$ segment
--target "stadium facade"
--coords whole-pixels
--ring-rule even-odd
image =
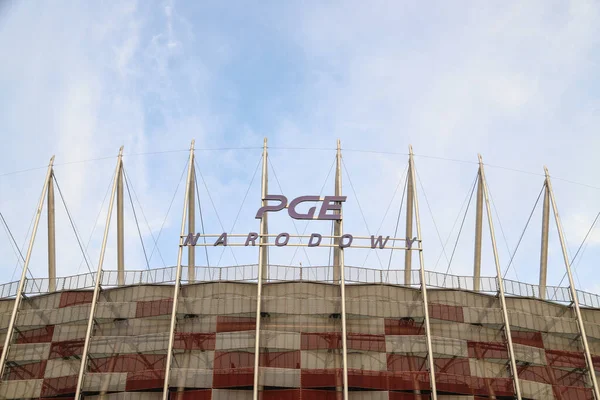
[[[53,168],[50,162],[21,281],[0,285],[0,330],[2,339],[0,399],[103,399],[117,400],[217,399],[303,399],[406,400],[529,399],[600,400],[596,376],[600,370],[600,296],[576,290],[567,261],[568,288],[546,286],[548,239],[551,210],[554,215],[564,253],[564,242],[549,175],[546,174],[539,286],[501,279],[483,165],[480,160],[477,196],[476,233],[473,277],[456,276],[427,271],[423,264],[419,213],[412,152],[408,159],[406,236],[390,239],[386,246],[405,252],[404,270],[381,270],[349,266],[344,263],[342,200],[329,216],[334,227],[332,236],[323,235],[321,246],[332,246],[333,266],[305,267],[268,264],[267,249],[276,245],[276,235],[269,235],[267,213],[261,217],[257,246],[257,264],[226,267],[196,267],[195,248],[205,242],[189,243],[188,234],[195,231],[194,198],[194,150],[191,146],[177,267],[139,271],[123,269],[123,173],[122,148],[119,154],[107,221],[116,202],[117,213],[118,271],[102,269],[109,226],[107,222],[97,273],[58,278],[55,273]],[[42,207],[48,204],[48,278],[28,279],[26,274]],[[486,209],[498,275],[494,277],[480,277],[482,228]],[[263,154],[262,207],[269,206],[267,171],[266,139]],[[340,147],[338,142],[335,196],[342,196]],[[220,235],[201,234],[211,247]],[[419,269],[411,269],[413,253],[419,260]],[[308,236],[292,235],[308,246]],[[368,237],[355,236],[370,248]],[[243,241],[227,245],[249,245]]]

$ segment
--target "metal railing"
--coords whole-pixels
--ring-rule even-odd
[[[329,266],[303,266],[269,265],[269,282],[305,281],[314,282],[333,283],[333,269]],[[258,274],[258,264],[217,267],[196,267],[196,282],[228,281],[233,282],[256,282]],[[404,285],[404,270],[383,270],[360,267],[345,266],[345,278],[347,284],[381,284]],[[134,271],[130,270],[125,271],[125,285],[154,284],[171,284],[175,281],[176,266],[164,268]],[[427,287],[434,288],[468,290],[472,291],[474,287],[474,278],[470,276],[461,276],[426,270],[425,276]],[[57,278],[56,290],[80,290],[93,288],[96,274],[86,273],[70,276]],[[540,298],[539,285],[504,279],[505,293],[512,296]],[[25,291],[26,296],[43,294],[49,292],[49,278],[35,278],[26,280]],[[569,287],[547,286],[545,299],[561,303],[571,303]],[[600,295],[578,290],[576,290],[580,304],[587,307],[600,308]],[[480,292],[495,294],[498,290],[496,277],[480,277]],[[18,281],[0,284],[0,300],[16,296]],[[102,286],[108,288],[117,286],[117,270],[104,270],[102,277]],[[410,287],[418,288],[419,284],[419,270],[412,270]],[[187,267],[182,267],[182,283],[189,283]]]

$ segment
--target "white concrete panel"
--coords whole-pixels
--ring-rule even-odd
[[[55,325],[53,334],[52,341],[56,342],[72,340],[85,338],[86,330],[87,326],[83,323],[77,323],[75,324],[65,324]]]
[[[213,381],[213,371],[211,370],[190,368],[173,368],[170,377],[170,386],[177,388],[211,388]]]
[[[302,369],[325,369],[342,368],[342,359],[341,350],[337,349],[333,350],[301,350],[301,365]]]
[[[503,320],[502,313],[501,309],[497,308],[487,308],[465,307],[463,309],[464,321],[465,323],[476,324],[499,325],[503,325],[504,321]]]
[[[525,398],[550,400],[555,398],[552,389],[552,385],[520,379],[521,387],[521,392],[523,397]]]
[[[261,336],[260,344],[261,348],[267,348],[273,350],[300,350],[301,346],[301,334],[298,332],[285,332],[269,331],[265,331],[261,329]]]
[[[143,285],[139,286],[129,286],[116,288],[112,288],[102,292],[99,299],[100,302],[128,302],[147,301],[172,298],[173,294],[173,287],[169,285]]]
[[[126,387],[127,373],[88,373],[84,377],[83,390],[86,391],[96,392],[105,391],[125,391]]]
[[[29,343],[27,344],[14,344],[10,346],[9,354],[7,358],[8,360],[17,362],[22,361],[38,361],[48,359],[49,354],[50,350],[50,343]]]
[[[209,351],[193,350],[182,353],[178,353],[174,355],[173,365],[183,369],[204,370],[213,369],[214,351]]]
[[[68,359],[68,360],[57,358],[59,359],[52,359],[48,360],[45,371],[44,378],[55,378],[64,376],[77,375],[79,371],[80,365],[80,360],[76,359]]]
[[[43,380],[16,380],[4,381],[0,383],[0,398],[7,399],[39,398],[40,397]]]
[[[386,353],[379,352],[357,351],[349,349],[347,355],[348,369],[354,369],[370,371],[387,371],[387,360]]]
[[[112,337],[92,337],[90,344],[90,354],[104,354],[111,355],[118,352],[123,354],[134,353],[146,353],[167,351],[168,343],[168,333],[160,334],[136,336]]]
[[[136,314],[137,302],[102,302],[97,305],[95,317],[97,319],[114,319],[135,318]]]
[[[470,370],[472,376],[480,377],[493,378],[509,378],[510,376],[508,368],[505,360],[499,360],[499,362],[491,362],[477,359],[469,358],[469,362]]]
[[[427,352],[426,337],[423,335],[385,335],[386,345],[386,353],[410,353],[423,354]]]
[[[347,316],[346,324],[347,326],[347,332],[352,333],[366,334],[381,335],[385,335],[385,319],[383,318],[363,317]]]
[[[544,349],[513,343],[515,357],[517,361],[529,363],[535,365],[547,365]]]
[[[226,332],[216,333],[216,350],[224,350],[247,349],[254,349],[256,335],[254,330],[250,331]]]
[[[301,374],[300,369],[269,368],[264,367],[260,367],[259,380],[259,385],[266,386],[275,386],[287,388],[300,388]]]

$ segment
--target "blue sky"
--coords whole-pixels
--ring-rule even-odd
[[[0,6],[0,113],[2,146],[0,162],[0,208],[20,244],[25,239],[40,191],[47,159],[56,154],[56,175],[84,242],[91,237],[89,251],[92,264],[96,264],[106,208],[97,216],[110,181],[118,147],[125,144],[125,166],[149,224],[142,220],[141,229],[147,249],[164,224],[158,244],[162,259],[155,253],[149,265],[154,268],[175,263],[182,198],[181,187],[170,213],[166,214],[186,159],[186,149],[194,138],[199,149],[239,149],[197,151],[198,163],[226,231],[232,226],[245,193],[249,191],[234,230],[240,232],[258,229],[254,217],[260,194],[259,177],[249,186],[259,159],[263,136],[269,138],[271,162],[287,197],[320,192],[335,154],[336,139],[341,139],[350,180],[344,175],[346,231],[358,234],[374,234],[382,221],[381,233],[393,233],[401,196],[392,197],[405,168],[408,145],[413,144],[418,171],[431,211],[422,197],[423,236],[427,269],[445,271],[447,267],[436,226],[449,257],[459,228],[452,229],[476,173],[477,153],[483,154],[490,188],[499,217],[496,223],[502,264],[506,267],[543,182],[543,164],[550,168],[571,254],[577,250],[600,207],[598,161],[600,117],[599,78],[600,6],[594,2],[430,2],[337,2],[281,2],[225,4],[221,2],[56,2],[48,4],[9,1]],[[536,283],[539,260],[540,211],[538,207],[507,276]],[[59,275],[86,271],[64,211],[57,215]],[[576,268],[579,286],[600,293],[596,261],[599,255],[600,234],[595,230]],[[451,268],[453,273],[471,274],[473,253],[473,207],[470,208]],[[142,269],[146,265],[131,211],[127,211],[127,269]],[[317,264],[327,261],[325,252],[291,254],[288,248],[271,256],[274,263]],[[551,236],[549,285],[559,283],[564,268],[555,231]],[[42,222],[31,267],[34,276],[45,276],[45,226]],[[14,280],[16,259],[6,235],[1,234],[0,252],[6,264],[0,278]],[[200,191],[208,231],[222,231],[203,184]],[[347,256],[349,264],[380,268],[376,255],[358,251]],[[486,230],[483,273],[492,276],[494,268]],[[275,217],[270,230],[295,232],[288,218]],[[238,262],[256,262],[255,250],[236,251]],[[115,267],[115,240],[111,236],[105,268]],[[226,251],[219,265],[233,264],[232,252]],[[306,232],[329,230],[327,226],[312,223]],[[211,250],[211,264],[220,258],[220,250]],[[394,255],[394,266],[402,268],[402,255]],[[271,191],[281,190],[271,175]],[[333,192],[333,176],[329,176],[328,190]],[[380,257],[384,268],[390,255]]]

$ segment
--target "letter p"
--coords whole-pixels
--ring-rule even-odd
[[[255,219],[262,219],[264,213],[268,211],[271,212],[276,212],[281,210],[286,207],[287,203],[287,198],[282,195],[267,195],[264,199],[264,204],[270,200],[276,200],[280,203],[276,205],[265,205],[259,209],[256,215]]]

